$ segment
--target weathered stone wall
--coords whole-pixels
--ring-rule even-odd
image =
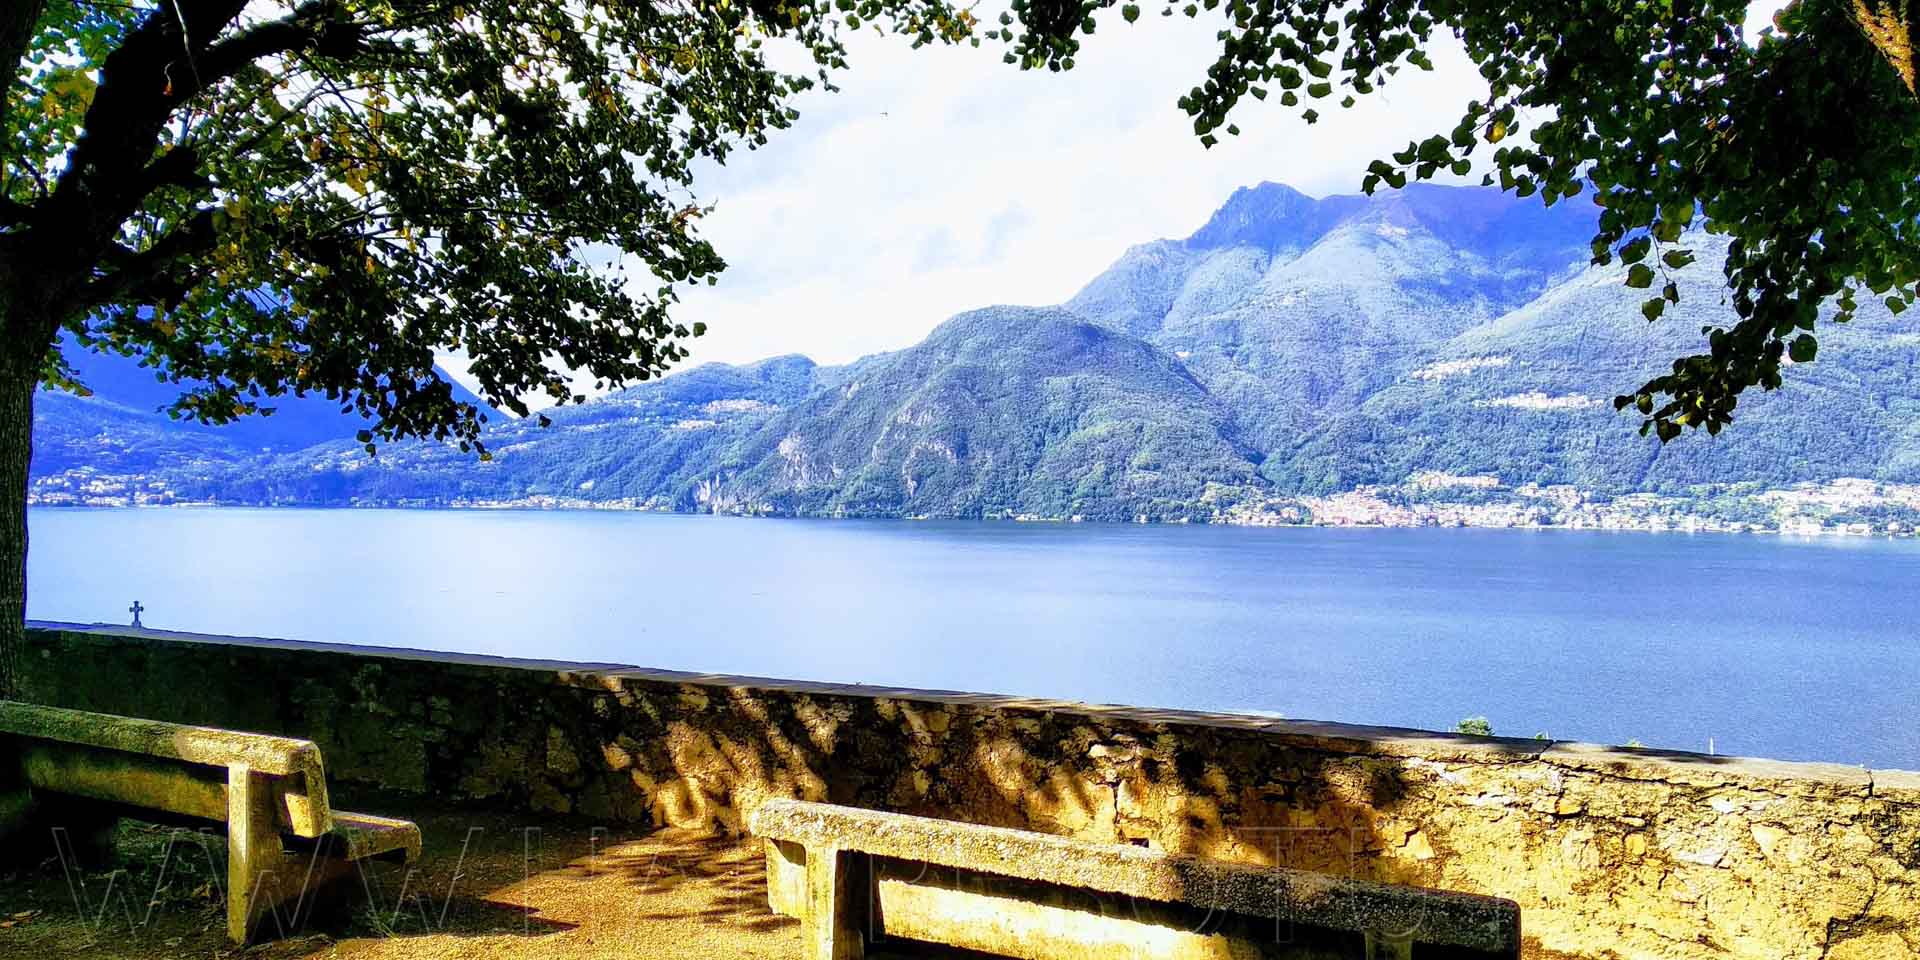
[[[1520,902],[1533,954],[1688,960],[1893,960],[1920,957],[1920,775],[1537,741],[1477,739],[1399,730],[932,692],[814,684],[289,643],[47,625],[31,632],[27,695],[43,703],[306,737],[321,743],[333,780],[603,818],[735,831],[764,797],[790,796],[1163,848],[1250,863],[1277,863],[1508,897]]]

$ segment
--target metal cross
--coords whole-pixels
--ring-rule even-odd
[[[145,609],[141,602],[137,600],[128,608],[133,615],[132,627],[142,627],[140,616]]]

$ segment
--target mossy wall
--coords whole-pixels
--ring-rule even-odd
[[[1123,842],[1251,863],[1274,863],[1509,897],[1520,903],[1532,953],[1685,960],[1891,960],[1920,957],[1920,775],[1538,741],[1491,740],[1400,730],[933,692],[803,683],[242,639],[50,626],[30,631],[28,696],[47,704],[304,737],[321,744],[332,780],[586,817],[735,831],[762,798],[788,796]]]

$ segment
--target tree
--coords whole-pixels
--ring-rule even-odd
[[[1478,149],[1493,148],[1483,182],[1551,204],[1584,196],[1601,207],[1593,263],[1625,262],[1627,286],[1649,291],[1640,313],[1656,321],[1680,292],[1662,273],[1692,262],[1684,241],[1690,225],[1732,236],[1725,272],[1735,323],[1703,330],[1707,348],[1614,401],[1645,416],[1640,429],[1670,441],[1692,426],[1715,434],[1732,421],[1739,396],[1747,387],[1778,388],[1784,364],[1814,360],[1821,310],[1835,323],[1850,320],[1863,293],[1879,297],[1896,313],[1913,304],[1920,275],[1920,128],[1912,41],[1920,6],[1903,0],[1793,0],[1753,45],[1743,38],[1748,0],[1170,0],[1160,13],[1220,19],[1221,52],[1203,82],[1180,100],[1204,145],[1240,131],[1228,118],[1244,98],[1278,98],[1312,124],[1330,98],[1345,108],[1391,84],[1404,66],[1433,69],[1428,53],[1438,35],[1458,38],[1488,84],[1488,97],[1470,103],[1455,125],[1369,166],[1363,189],[1473,171]],[[1097,11],[1120,2],[1123,19],[1133,23],[1142,12],[1132,0],[1016,0],[989,37],[1007,43],[1006,60],[1023,68],[1070,69]]]
[[[756,145],[796,117],[787,100],[846,65],[840,31],[871,25],[921,44],[966,37],[974,20],[940,0],[662,0],[278,0],[9,0],[0,6],[0,58],[17,65],[0,96],[0,331],[0,696],[16,689],[25,605],[25,501],[34,391],[42,382],[80,390],[54,346],[63,329],[85,347],[137,356],[165,380],[198,382],[173,407],[174,414],[215,423],[271,409],[275,396],[321,394],[370,419],[361,442],[421,435],[484,453],[480,413],[434,371],[435,350],[463,351],[488,403],[525,415],[528,394],[569,400],[569,368],[611,385],[650,378],[686,354],[681,341],[700,332],[669,319],[677,285],[711,280],[724,263],[695,229],[704,209],[690,191],[692,165]],[[801,51],[804,73],[775,68],[768,58],[770,40]]]

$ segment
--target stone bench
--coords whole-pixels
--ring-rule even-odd
[[[1401,960],[1520,957],[1520,908],[1511,900],[1370,882],[1290,869],[1235,864],[1043,834],[793,800],[771,800],[753,812],[749,829],[766,842],[768,897],[774,913],[801,919],[806,960],[856,960],[870,945],[893,937],[1030,960],[1169,960],[1273,957]]]
[[[140,811],[154,818],[225,823],[228,837],[227,909],[229,938],[245,943],[268,911],[294,900],[296,915],[310,892],[347,872],[355,861],[376,858],[413,862],[422,845],[418,827],[409,822],[331,809],[320,749],[310,741],[19,703],[0,700],[0,792],[25,793],[30,803],[0,803],[0,816],[18,821],[33,817],[57,827],[61,818]],[[76,798],[83,803],[46,803],[57,798]]]

